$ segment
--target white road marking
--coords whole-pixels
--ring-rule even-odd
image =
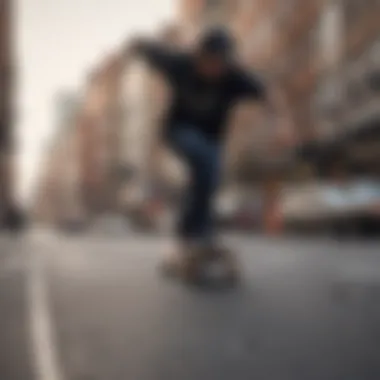
[[[35,373],[35,380],[64,380],[64,376],[62,368],[59,361],[58,349],[51,311],[49,304],[49,297],[45,274],[45,268],[42,253],[36,248],[31,254],[27,285],[28,295],[29,324],[31,337],[31,351]]]

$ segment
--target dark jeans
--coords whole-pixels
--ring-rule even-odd
[[[187,239],[194,239],[209,242],[213,237],[213,203],[215,194],[220,180],[221,172],[221,148],[220,144],[209,139],[196,129],[187,124],[178,126],[168,134],[168,140],[169,144],[173,150],[184,162],[188,166],[190,177],[189,188],[183,199],[183,206],[177,228],[177,232],[180,238]]]

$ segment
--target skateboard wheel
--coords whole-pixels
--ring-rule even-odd
[[[165,276],[172,277],[177,275],[179,271],[180,262],[180,258],[177,253],[173,252],[174,253],[166,253],[165,257],[162,260],[160,264],[160,269],[161,271]]]
[[[200,255],[198,255],[198,252],[178,252],[166,256],[163,260],[161,264],[161,269],[163,274],[168,277],[177,277],[181,278],[187,282],[191,282],[197,279],[198,275],[200,271],[201,264]]]
[[[197,280],[199,276],[201,267],[201,262],[200,258],[195,255],[189,255],[183,258],[180,266],[180,270],[182,278],[187,282],[193,282]]]

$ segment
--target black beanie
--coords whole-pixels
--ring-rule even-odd
[[[235,49],[235,42],[231,34],[226,29],[222,28],[215,28],[207,31],[200,39],[199,46],[199,51],[203,52],[221,55],[226,58],[230,58],[233,54]]]

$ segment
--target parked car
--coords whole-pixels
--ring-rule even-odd
[[[285,225],[288,229],[302,231],[321,231],[338,235],[357,235],[380,234],[380,215],[377,211],[380,203],[380,184],[374,181],[366,181],[362,180],[349,182],[341,185],[329,184],[315,184],[297,188],[286,192],[282,200],[282,211]]]

